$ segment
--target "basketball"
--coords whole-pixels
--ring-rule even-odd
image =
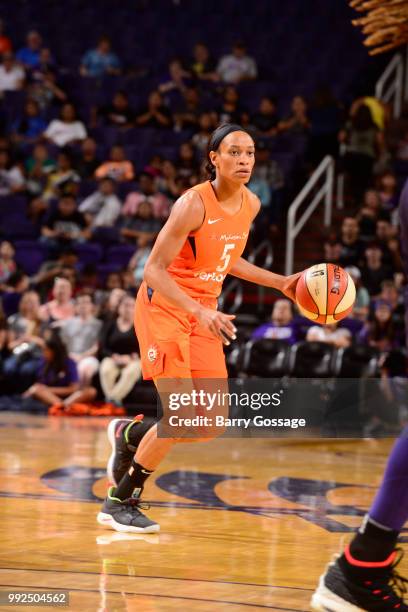
[[[325,324],[335,323],[346,317],[352,311],[356,296],[356,291],[354,283],[351,277],[344,269],[337,265],[329,263],[322,263],[307,268],[300,277],[296,287],[296,302],[301,314],[316,323]]]

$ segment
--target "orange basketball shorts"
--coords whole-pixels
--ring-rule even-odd
[[[149,288],[144,281],[139,289],[136,301],[135,316],[135,328],[139,344],[143,379],[172,378],[228,378],[222,341],[218,339],[207,329],[200,325],[194,317],[181,309],[175,307],[156,291]],[[196,298],[202,305],[211,308],[216,308],[216,300],[207,298]]]

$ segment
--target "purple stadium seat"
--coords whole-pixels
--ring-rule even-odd
[[[136,249],[136,247],[128,245],[119,245],[117,246],[113,246],[108,249],[105,259],[108,264],[113,265],[118,265],[121,267],[126,267],[128,264]]]
[[[96,264],[101,261],[103,252],[101,247],[99,244],[91,243],[85,243],[76,246],[75,249],[82,264]]]
[[[24,247],[24,242],[15,242],[16,250],[16,254],[15,258],[18,265],[29,275],[35,274],[46,259],[46,254],[43,248],[38,243],[27,241]]]

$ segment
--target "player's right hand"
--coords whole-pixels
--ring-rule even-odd
[[[228,315],[216,310],[202,307],[195,315],[200,324],[210,330],[213,335],[222,340],[223,344],[229,345],[231,340],[236,339],[236,334],[237,330],[231,320],[235,318],[235,315]]]

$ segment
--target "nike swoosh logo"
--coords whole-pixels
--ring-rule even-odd
[[[145,474],[151,474],[151,472],[143,469],[141,469],[141,472]]]
[[[208,224],[213,224],[221,220],[222,220],[222,218],[218,218],[216,219],[208,219]]]

